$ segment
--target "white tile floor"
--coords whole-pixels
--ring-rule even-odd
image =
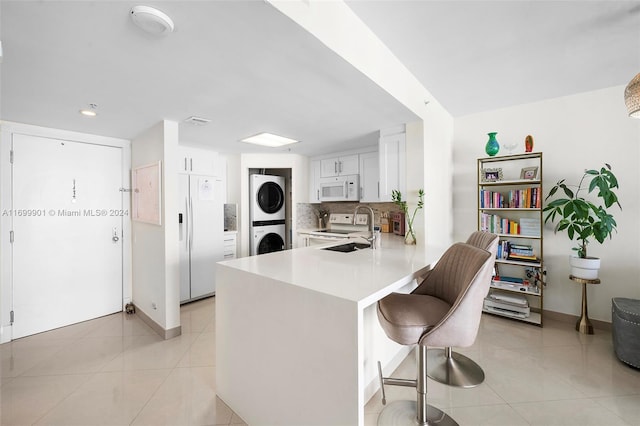
[[[429,403],[443,410],[461,425],[502,425],[506,426],[529,425],[549,426],[554,425],[640,425],[640,371],[620,362],[614,355],[610,332],[597,330],[595,335],[583,335],[576,332],[572,324],[547,320],[543,328],[484,314],[478,337],[472,348],[455,349],[480,363],[486,375],[485,383],[470,389],[453,388],[428,380]],[[365,407],[366,425],[375,425],[377,416],[383,407],[378,396],[374,396]],[[387,400],[414,399],[415,389],[386,386]],[[394,373],[394,377],[415,378],[415,359],[412,353]]]
[[[184,306],[181,310],[182,336],[165,342],[135,316],[117,314],[0,345],[0,425],[54,424],[59,425],[243,425],[243,421],[215,395],[215,297]],[[449,414],[461,425],[640,425],[640,372],[619,362],[613,354],[610,334],[599,330],[592,337],[576,333],[571,324],[549,321],[541,328],[490,316],[484,316],[475,346],[461,351],[481,364],[486,374],[486,382],[473,389],[454,389],[429,380],[429,401]],[[382,407],[379,397],[375,395],[365,408],[365,425],[375,425],[377,416]],[[408,388],[387,387],[388,400],[414,399],[414,391]],[[410,355],[393,376],[411,378],[415,376],[415,360]]]

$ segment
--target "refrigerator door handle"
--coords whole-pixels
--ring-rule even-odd
[[[189,239],[190,239],[189,233],[190,223],[190,219],[189,206],[188,197],[185,197],[185,213],[184,224],[181,226],[184,226],[185,234],[185,243],[186,247],[185,247],[188,252],[190,245]]]
[[[190,195],[189,200],[189,248],[190,252],[192,250],[193,240],[193,226],[194,228],[193,219],[193,218],[192,197]]]

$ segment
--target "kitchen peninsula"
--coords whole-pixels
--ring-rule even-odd
[[[216,393],[250,425],[363,425],[365,401],[375,392],[377,381],[377,359],[390,369],[398,365],[410,350],[389,340],[378,325],[375,302],[394,291],[410,291],[415,285],[414,279],[432,267],[446,248],[403,245],[403,237],[385,234],[378,250],[364,249],[348,253],[323,250],[321,246],[301,248],[222,262],[217,265],[216,322]]]

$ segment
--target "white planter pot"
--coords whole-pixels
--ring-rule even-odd
[[[575,256],[571,256],[570,259],[571,275],[579,278],[588,279],[594,279],[598,278],[598,273],[600,266],[600,259],[592,257],[580,258]]]

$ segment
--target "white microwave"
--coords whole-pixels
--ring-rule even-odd
[[[336,201],[359,201],[359,175],[345,175],[343,176],[325,178],[321,178],[319,182],[319,201],[323,202]]]

